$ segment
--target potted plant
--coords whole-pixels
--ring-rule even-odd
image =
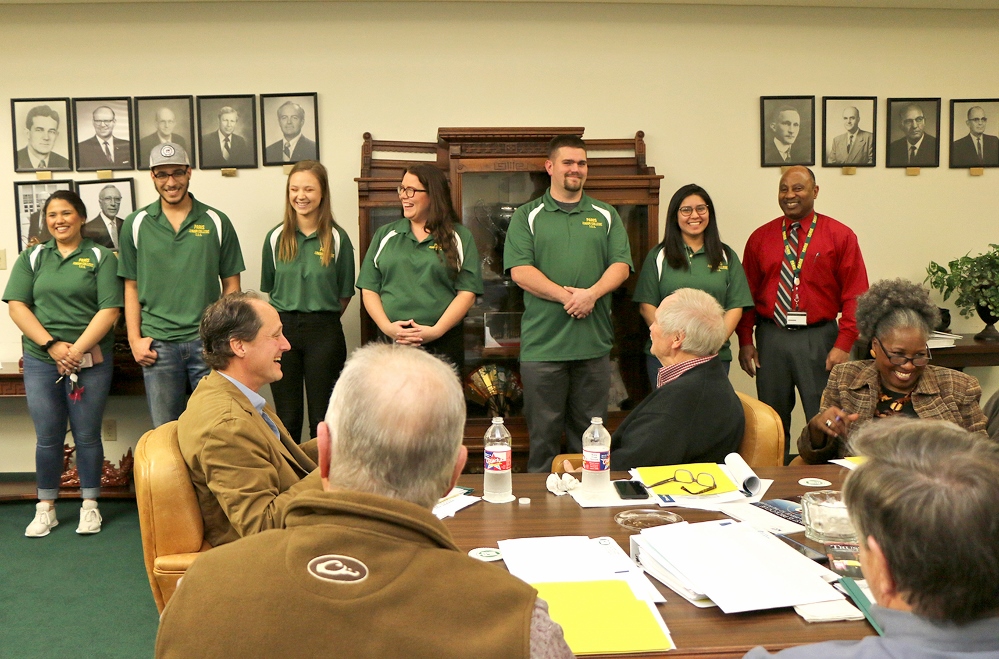
[[[973,258],[968,254],[949,262],[946,268],[933,261],[928,264],[926,281],[932,288],[941,292],[945,301],[956,291],[955,303],[963,317],[971,317],[973,311],[977,311],[978,315],[986,324],[986,328],[973,338],[977,340],[999,341],[999,333],[993,325],[999,320],[999,245],[989,244],[990,250]]]

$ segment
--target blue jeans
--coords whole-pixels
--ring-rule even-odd
[[[157,361],[151,366],[143,366],[143,373],[147,399],[154,428],[179,418],[186,406],[186,383],[190,383],[192,391],[203,377],[209,376],[210,370],[203,360],[201,339],[187,342],[171,342],[152,340],[151,349],[157,352]]]
[[[112,380],[113,364],[110,358],[90,368],[82,369],[78,375],[78,384],[85,388],[79,402],[70,401],[71,382],[68,376],[57,384],[56,380],[60,377],[56,366],[25,354],[23,378],[29,410],[36,430],[36,476],[38,497],[41,501],[57,499],[63,466],[63,450],[68,419],[76,447],[76,457],[83,498],[92,499],[100,495],[100,482],[104,456],[101,434],[101,424]]]

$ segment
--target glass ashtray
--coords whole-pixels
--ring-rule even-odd
[[[614,517],[615,521],[621,526],[632,531],[640,531],[643,529],[676,523],[684,521],[682,517],[672,512],[656,509],[631,509],[617,513]]]

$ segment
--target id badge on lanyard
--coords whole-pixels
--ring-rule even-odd
[[[792,268],[793,284],[791,294],[792,310],[787,313],[787,326],[802,327],[807,325],[807,313],[798,310],[800,305],[799,286],[801,281],[800,274],[805,261],[805,257],[817,223],[817,213],[814,213],[803,245],[797,257],[790,259]],[[786,225],[781,228],[785,250],[790,257],[790,244]]]

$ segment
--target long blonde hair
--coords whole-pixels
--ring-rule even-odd
[[[338,227],[331,209],[327,169],[319,162],[312,160],[304,160],[295,164],[288,176],[285,198],[286,208],[279,240],[278,259],[286,262],[293,261],[298,255],[298,246],[295,233],[298,229],[297,214],[290,201],[290,177],[297,173],[305,171],[314,175],[319,183],[321,199],[318,211],[319,219],[316,232],[319,238],[322,252],[321,261],[324,266],[328,266],[332,258],[332,232]]]

